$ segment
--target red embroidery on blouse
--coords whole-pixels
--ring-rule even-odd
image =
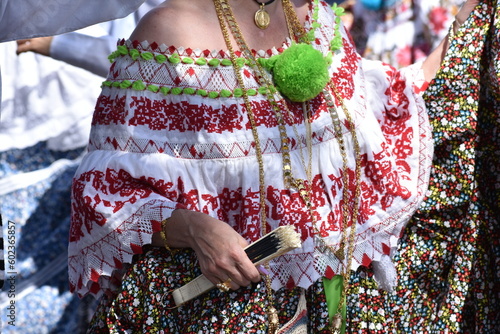
[[[353,97],[354,93],[354,82],[353,77],[358,70],[358,66],[360,58],[356,51],[354,47],[344,39],[343,41],[344,45],[345,55],[341,60],[341,65],[333,74],[332,79],[333,83],[343,98],[349,100]],[[336,102],[340,105],[339,101]]]
[[[112,98],[108,96],[101,94],[98,98],[96,107],[94,112],[92,125],[102,124],[100,125],[119,124],[125,124],[126,117],[128,116],[128,112],[125,105],[125,96],[117,98]]]

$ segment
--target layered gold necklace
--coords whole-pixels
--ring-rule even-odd
[[[216,10],[220,25],[230,56],[238,83],[243,92],[243,97],[254,139],[259,172],[259,187],[261,230],[262,235],[267,234],[266,225],[267,216],[266,209],[266,190],[264,174],[264,165],[261,144],[255,118],[241,71],[243,65],[239,63],[231,42],[230,35],[234,38],[239,49],[248,61],[248,65],[252,68],[260,85],[265,88],[267,92],[266,97],[276,117],[281,141],[282,165],[285,187],[296,189],[303,201],[311,217],[311,223],[318,235],[320,235],[317,225],[316,217],[310,196],[312,184],[312,133],[309,121],[309,112],[310,106],[308,100],[302,103],[306,128],[306,146],[308,150],[308,163],[306,163],[300,146],[300,156],[308,181],[294,177],[290,155],[291,141],[286,130],[284,114],[281,107],[287,114],[292,115],[285,101],[280,107],[276,98],[281,99],[270,75],[265,71],[248,46],[243,36],[227,0],[214,0]],[[323,253],[328,252],[335,255],[342,263],[347,257],[347,263],[342,274],[343,286],[338,306],[331,323],[331,333],[339,333],[344,321],[342,311],[349,287],[349,273],[353,258],[355,234],[359,208],[359,200],[361,193],[360,180],[361,176],[360,149],[355,130],[354,123],[340,94],[330,80],[323,90],[326,105],[330,114],[342,156],[343,168],[342,181],[343,179],[342,232],[340,247],[335,249],[320,237],[316,238],[319,242],[318,249]],[[330,89],[334,92],[335,98],[339,102],[349,124],[348,129],[352,137],[356,166],[353,180],[349,177],[347,152],[341,124]],[[284,10],[290,36],[294,42],[308,43],[307,34],[296,14],[294,7],[289,0],[282,0]],[[264,275],[267,292],[268,308],[269,333],[275,333],[279,327],[277,312],[274,306],[274,297],[272,292],[270,276]],[[349,202],[350,187],[351,183],[355,185],[353,202]],[[294,125],[295,136],[300,139],[298,131]]]

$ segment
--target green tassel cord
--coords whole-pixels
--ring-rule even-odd
[[[338,306],[342,297],[343,287],[343,278],[341,275],[337,275],[330,279],[323,277],[323,282],[324,288],[327,304],[329,316],[330,321],[338,312]],[[344,334],[346,329],[346,301],[344,300],[341,312],[343,320],[340,333]]]

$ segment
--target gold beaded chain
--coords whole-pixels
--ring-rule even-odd
[[[306,146],[308,150],[309,161],[307,165],[300,146],[301,161],[308,179],[307,185],[303,179],[293,177],[290,153],[290,140],[287,134],[283,114],[280,106],[277,102],[274,95],[277,91],[269,75],[264,70],[256,59],[245,40],[229,5],[226,0],[214,0],[216,11],[223,36],[228,49],[238,83],[240,87],[251,126],[254,139],[259,172],[259,187],[261,226],[261,235],[268,234],[265,223],[267,219],[265,197],[266,193],[265,189],[264,166],[261,145],[254,116],[248,94],[241,72],[241,66],[237,60],[227,27],[228,26],[240,50],[248,61],[250,67],[253,68],[260,86],[268,88],[266,96],[275,114],[281,139],[281,146],[284,182],[286,187],[297,189],[308,210],[316,233],[320,234],[309,194],[312,186],[312,134],[308,114],[310,106],[308,102],[303,103],[304,119],[306,126]],[[349,271],[352,264],[356,226],[359,212],[359,201],[361,190],[360,180],[361,174],[360,149],[352,119],[342,97],[330,81],[330,86],[342,108],[350,125],[349,130],[353,139],[356,166],[355,171],[355,186],[354,205],[349,236],[347,232],[349,219],[350,205],[347,200],[349,196],[349,179],[346,149],[342,134],[342,127],[335,107],[335,103],[329,91],[325,88],[323,92],[332,121],[341,152],[344,172],[342,177],[344,185],[343,191],[344,203],[342,209],[343,216],[342,223],[342,235],[339,249],[335,250],[321,238],[317,238],[322,246],[320,250],[324,252],[328,251],[335,255],[343,262],[346,256],[345,244],[348,243],[347,256],[348,262],[342,275],[343,281],[343,288],[339,304],[331,325],[331,333],[339,333],[343,320],[341,311],[349,288]],[[292,4],[289,0],[282,0],[286,20],[291,38],[296,41],[306,42],[306,33],[296,14]],[[270,276],[265,275],[268,304],[269,333],[275,333],[279,327],[277,312],[274,306],[274,297],[272,292]],[[287,113],[292,115],[285,102],[284,108]],[[300,139],[297,129],[293,126],[296,137]]]
[[[301,42],[306,42],[306,32],[304,28],[296,14],[295,9],[292,3],[288,0],[282,0],[282,3],[286,21],[289,29],[290,38],[294,41]]]
[[[352,265],[355,242],[355,236],[357,220],[359,215],[359,205],[361,190],[361,171],[360,148],[355,129],[353,120],[345,104],[343,99],[331,81],[330,86],[340,104],[350,126],[349,131],[352,135],[355,157],[355,185],[353,209],[351,217],[351,226],[349,236],[347,235],[349,219],[349,213],[350,207],[347,202],[349,195],[349,176],[346,171],[348,166],[346,150],[339,118],[335,108],[335,104],[329,91],[325,88],[323,92],[339,144],[343,163],[343,192],[344,204],[342,210],[343,214],[342,221],[342,235],[339,248],[336,251],[321,238],[318,238],[324,248],[335,254],[339,260],[344,261],[346,257],[346,244],[348,245],[347,254],[348,261],[342,276],[343,280],[343,290],[331,328],[332,333],[339,333],[343,321],[341,313],[349,287],[349,271]],[[290,0],[282,0],[285,16],[290,32],[290,36],[294,36],[298,42],[307,43],[307,34],[303,26],[297,16],[294,8]],[[308,193],[302,193],[310,211],[316,233],[319,233],[317,226],[315,217]],[[309,185],[312,185],[310,178]]]
[[[324,240],[320,238],[321,242],[342,261],[344,261],[345,255],[345,244],[348,243],[347,256],[347,262],[344,273],[342,275],[343,287],[336,313],[332,320],[331,333],[337,334],[341,332],[341,328],[343,321],[342,310],[348,293],[350,280],[350,269],[352,265],[353,255],[355,247],[356,226],[359,215],[359,206],[361,191],[361,169],[360,148],[353,120],[341,96],[334,85],[330,81],[330,85],[346,116],[353,142],[355,157],[355,188],[353,208],[353,212],[351,218],[351,224],[349,238],[347,235],[347,231],[349,212],[349,205],[347,204],[349,179],[346,167],[344,168],[343,179],[343,192],[344,204],[342,209],[343,213],[342,226],[342,235],[339,249],[335,251]],[[334,112],[330,112],[335,129],[335,134],[341,134],[342,131],[338,114]],[[337,137],[342,154],[343,165],[347,166],[346,148],[342,135]],[[329,109],[334,107],[334,102],[331,95],[327,93],[325,88],[325,98]]]
[[[340,104],[350,126],[349,131],[353,139],[353,143],[355,156],[355,190],[350,232],[347,236],[350,206],[346,202],[349,195],[349,176],[347,172],[343,172],[343,197],[345,200],[342,210],[343,214],[341,230],[343,231],[339,247],[336,251],[321,238],[319,239],[323,247],[327,249],[340,259],[339,260],[344,261],[346,254],[345,246],[348,245],[347,254],[348,262],[346,266],[345,272],[342,276],[343,280],[343,290],[335,316],[338,324],[338,317],[342,318],[341,312],[349,286],[349,271],[352,264],[356,227],[357,221],[359,214],[359,205],[361,190],[361,171],[360,148],[355,129],[353,120],[345,104],[343,99],[331,81],[330,86]],[[297,16],[294,8],[290,0],[282,0],[285,16],[290,32],[290,36],[295,36],[296,40],[303,43],[309,42],[306,38],[307,34],[303,26]],[[341,124],[335,109],[335,104],[329,91],[325,88],[323,92],[326,102],[327,107],[331,116],[337,139],[339,143],[343,164],[343,170],[347,171],[348,164],[345,144],[342,134]],[[313,213],[311,205],[308,205],[316,232],[319,233]],[[332,333],[339,332],[341,323],[337,326],[333,326]],[[307,195],[306,203],[310,204],[310,200]]]
[[[260,209],[261,231],[261,235],[267,234],[266,227],[267,216],[265,198],[265,182],[264,165],[262,157],[262,150],[254,115],[251,111],[251,105],[247,91],[244,87],[244,82],[234,50],[232,46],[224,18],[224,13],[231,10],[227,3],[218,0],[214,0],[214,2],[221,30],[226,43],[238,82],[243,92],[242,96],[244,100],[254,139],[259,172],[259,191]],[[269,275],[264,275],[265,284],[267,293],[268,305],[267,313],[268,317],[268,333],[275,334],[279,327],[279,321],[277,311],[274,306],[274,297],[272,293],[271,282]],[[233,16],[231,21],[227,24],[238,26]],[[241,34],[233,35],[236,38],[243,38]],[[264,265],[269,269],[268,264]]]

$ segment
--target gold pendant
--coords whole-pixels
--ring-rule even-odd
[[[332,333],[339,334],[341,331],[342,324],[343,322],[343,318],[341,314],[342,313],[338,313],[333,317],[331,325],[332,327]]]
[[[271,334],[275,334],[277,331],[279,327],[279,320],[278,316],[277,311],[273,306],[270,306],[268,309],[267,314],[268,312],[268,333]]]
[[[270,17],[266,10],[265,10],[264,6],[261,6],[257,12],[255,13],[254,20],[257,27],[261,29],[265,29],[269,26],[270,22]]]

